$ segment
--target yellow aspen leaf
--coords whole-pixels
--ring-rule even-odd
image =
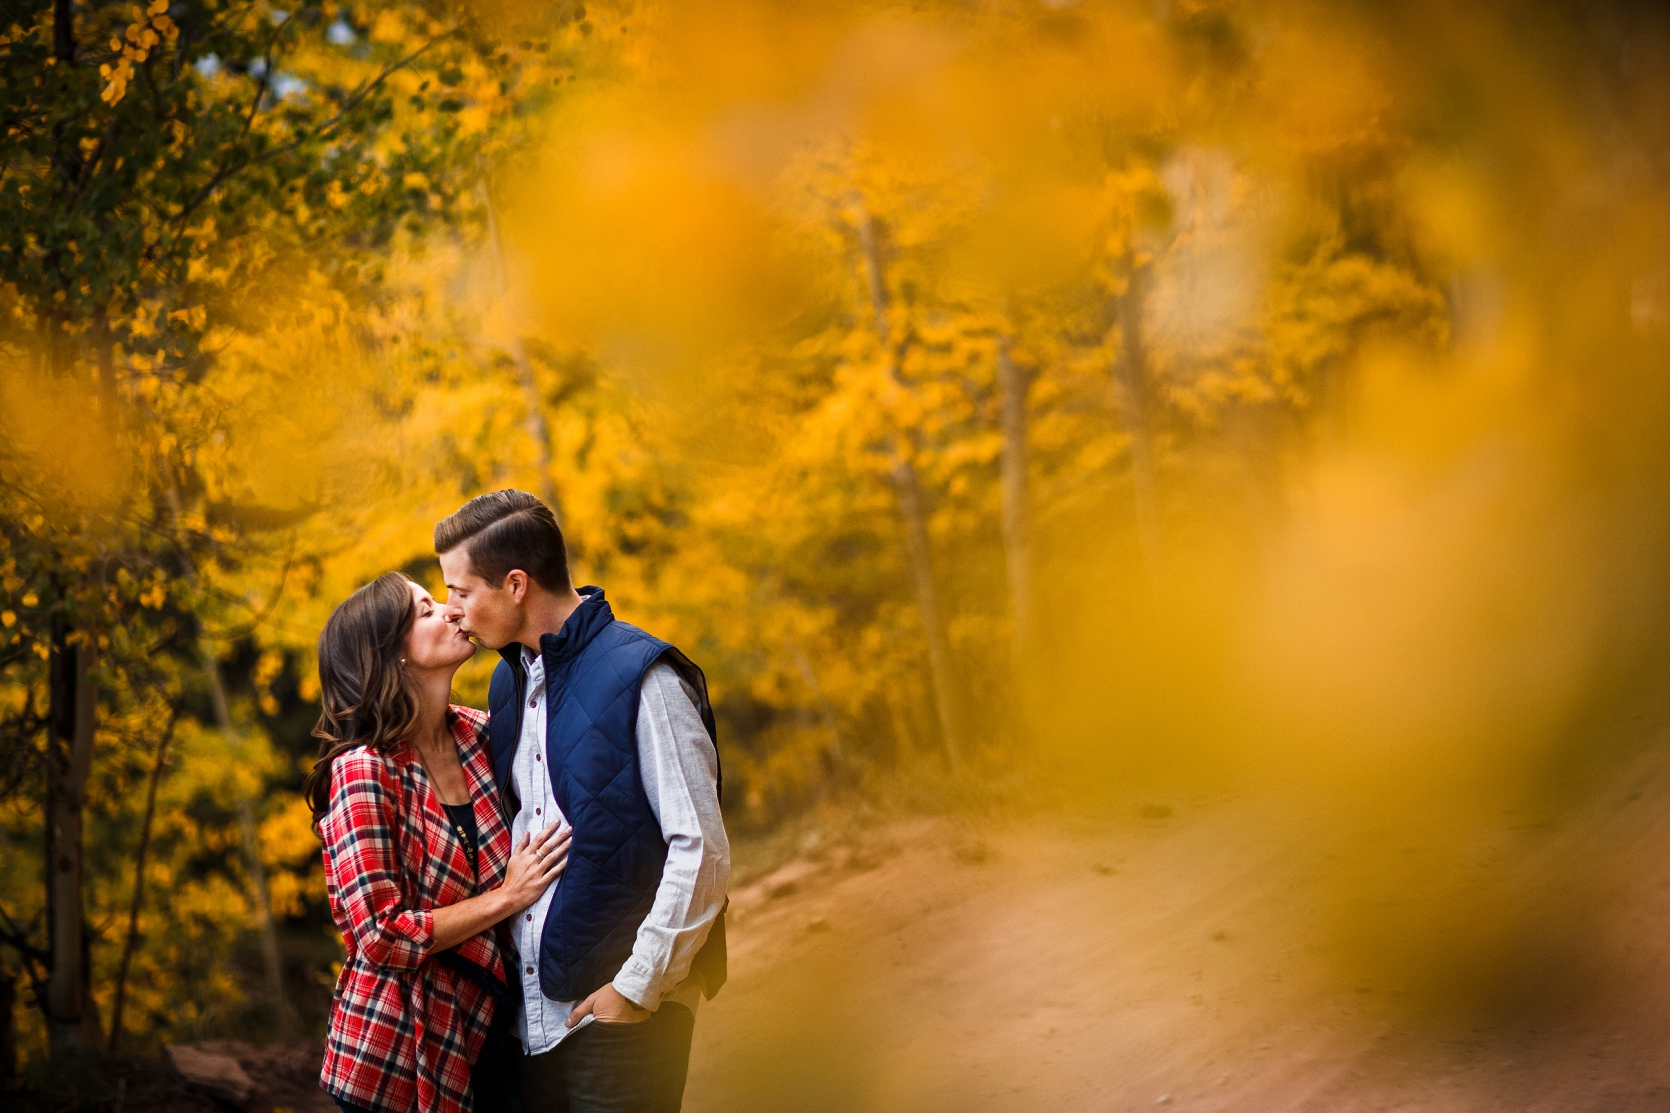
[[[10,610],[6,610],[0,613],[0,624],[9,629],[16,623],[17,619],[16,613]]]
[[[22,604],[26,607],[34,607],[38,605],[38,596],[33,591],[24,595],[22,599]]]
[[[392,9],[384,9],[378,15],[370,31],[369,38],[375,42],[400,42],[404,36],[404,26],[399,16]]]
[[[464,108],[457,113],[460,135],[467,136],[478,134],[486,129],[491,119],[491,113],[485,106],[473,105]]]

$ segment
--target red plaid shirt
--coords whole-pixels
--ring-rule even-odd
[[[452,727],[471,795],[479,836],[479,880],[414,749],[405,745],[386,755],[360,748],[339,756],[332,769],[332,803],[322,823],[326,883],[332,913],[348,952],[334,992],[320,1084],[334,1097],[375,1110],[457,1113],[471,1109],[470,1068],[482,1050],[495,1006],[487,991],[431,955],[433,909],[451,905],[502,884],[511,851],[511,838],[498,801],[485,744],[486,714],[453,705]],[[456,946],[457,956],[503,982],[506,974],[498,938],[488,930]]]

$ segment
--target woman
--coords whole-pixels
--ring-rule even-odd
[[[568,837],[554,826],[525,837],[515,852],[498,801],[483,738],[487,715],[448,703],[452,677],[477,648],[444,615],[428,592],[394,572],[357,591],[330,615],[318,644],[323,714],[315,731],[322,752],[304,788],[322,838],[329,905],[348,952],[333,996],[321,1084],[346,1113],[360,1111],[445,1113],[502,1106],[506,1096],[498,1090],[513,1069],[480,1061],[485,1049],[508,1040],[507,980],[497,924],[533,904],[565,867]]]

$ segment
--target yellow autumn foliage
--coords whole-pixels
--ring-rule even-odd
[[[719,714],[728,824],[756,832],[821,801],[878,798],[900,773],[1101,798],[1150,784],[1305,786],[1388,823],[1419,800],[1424,820],[1460,840],[1585,756],[1572,739],[1663,628],[1667,184],[1634,161],[1657,119],[1654,100],[1623,100],[1603,133],[1583,113],[1572,77],[1594,61],[1575,49],[1542,61],[1499,11],[1397,5],[1382,14],[1293,3],[808,5],[608,2],[579,17],[571,4],[538,47],[506,44],[440,72],[388,74],[397,125],[319,182],[297,229],[341,219],[393,191],[422,202],[375,243],[315,250],[304,232],[224,232],[206,210],[187,226],[190,297],[147,291],[113,325],[115,378],[137,419],[126,467],[112,453],[60,449],[84,425],[95,359],[79,377],[43,371],[48,309],[0,289],[0,308],[26,322],[0,368],[5,460],[62,501],[19,512],[15,552],[78,516],[140,506],[143,528],[191,539],[191,571],[163,556],[98,588],[154,614],[107,631],[89,914],[97,1001],[108,1010],[153,753],[170,723],[130,978],[127,1030],[151,1040],[271,1028],[252,953],[259,915],[231,801],[252,800],[286,971],[305,1019],[317,1028],[336,957],[308,815],[294,792],[313,747],[314,642],[331,608],[370,578],[398,568],[441,593],[432,525],[469,497],[507,485],[553,498],[569,536],[578,582],[603,584],[621,616],[681,646],[707,670]],[[8,643],[0,702],[15,718],[43,699],[50,619],[2,549]],[[229,680],[234,738],[216,727],[191,653],[161,681],[145,674],[146,621],[185,615]],[[402,161],[416,138],[450,126],[480,177],[453,180]],[[414,50],[442,29],[392,4],[358,27],[355,42]],[[17,924],[39,914],[38,861],[10,854],[0,863],[0,904]],[[105,102],[134,95],[132,68],[173,26],[159,7],[105,74]],[[365,79],[354,52],[312,52],[293,64],[321,86]],[[23,797],[0,800],[0,830],[38,839],[40,817]],[[517,100],[501,86],[513,48],[548,98]],[[492,654],[460,674],[458,696],[483,705]],[[37,1014],[20,1010],[25,1046],[39,1052]],[[199,334],[189,359],[170,328]]]

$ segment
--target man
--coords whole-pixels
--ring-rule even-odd
[[[449,595],[448,612],[466,634],[502,654],[489,691],[489,737],[494,776],[512,820],[512,841],[557,822],[574,826],[566,873],[509,925],[520,956],[523,1105],[529,1113],[676,1113],[682,1103],[695,1011],[702,995],[714,996],[725,978],[723,916],[730,850],[719,812],[720,777],[714,723],[702,671],[674,647],[614,618],[601,589],[572,587],[563,538],[552,511],[529,493],[507,490],[477,497],[436,526],[435,541]]]

